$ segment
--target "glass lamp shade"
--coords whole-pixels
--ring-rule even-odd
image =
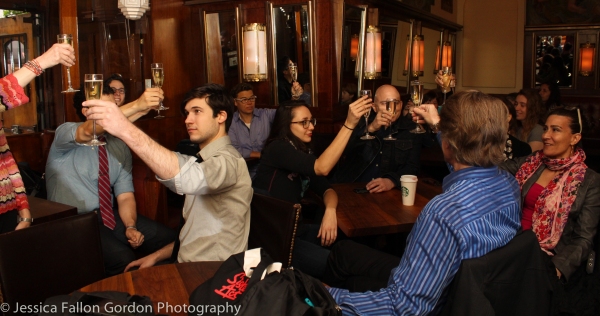
[[[132,20],[137,20],[141,18],[146,11],[150,9],[149,0],[118,0],[118,7],[126,18]]]
[[[444,67],[452,67],[452,47],[450,42],[446,41],[442,47],[442,55],[440,58],[440,43],[438,40],[438,44],[436,52],[436,61],[434,70],[434,74],[437,74],[439,70],[443,68]],[[441,67],[440,64],[440,60],[441,62]]]
[[[373,26],[369,26],[367,30],[366,36],[365,57],[365,62],[364,79],[376,79],[381,77],[381,34],[378,28]]]
[[[581,44],[580,49],[580,53],[579,72],[581,76],[588,76],[592,75],[594,70],[595,50],[595,44],[588,42],[584,44]]]
[[[423,76],[424,72],[424,36],[420,35],[415,35],[412,42],[412,54],[411,67],[412,75],[416,77],[419,76]]]
[[[350,56],[353,61],[355,61],[357,57],[358,51],[359,42],[359,38],[357,34],[354,34],[351,39],[350,52]]]
[[[267,81],[267,62],[266,29],[265,24],[255,23],[250,24],[246,24],[243,28],[243,54],[244,58],[243,73],[244,81],[251,82]]]

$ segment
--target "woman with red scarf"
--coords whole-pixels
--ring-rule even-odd
[[[505,162],[503,167],[514,174],[521,187],[523,203],[522,222],[523,229],[531,229],[535,232],[542,250],[548,255],[556,270],[557,277],[563,281],[568,281],[575,271],[585,262],[593,248],[593,241],[596,233],[600,215],[600,176],[584,163],[586,156],[584,152],[579,146],[582,132],[581,115],[579,109],[556,108],[550,112],[546,120],[542,137],[544,148],[527,157]]]

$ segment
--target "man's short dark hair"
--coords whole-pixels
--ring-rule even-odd
[[[82,122],[85,122],[87,119],[85,115],[83,115],[82,110],[83,107],[82,104],[85,100],[86,102],[84,88],[80,87],[79,91],[75,92],[73,98],[73,105],[76,111],[76,113]],[[102,94],[105,95],[112,95],[115,93],[114,92],[107,84],[103,84],[103,89]]]
[[[120,74],[116,74],[116,73],[111,75],[104,80],[104,84],[105,86],[109,86],[110,83],[115,80],[121,82],[125,88],[125,83],[123,78]]]
[[[234,99],[237,98],[238,94],[243,91],[251,91],[253,90],[253,86],[251,84],[247,83],[239,83],[231,89],[230,93],[231,95]]]
[[[186,94],[181,104],[181,109],[182,113],[185,113],[185,108],[188,102],[194,99],[200,99],[205,98],[206,102],[211,108],[213,111],[213,117],[216,117],[222,111],[226,112],[227,116],[225,123],[226,131],[227,132],[231,124],[234,110],[234,106],[233,99],[224,86],[217,84],[206,84],[206,85],[199,87],[193,89]]]

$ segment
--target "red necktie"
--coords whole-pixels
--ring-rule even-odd
[[[103,146],[97,146],[99,157],[99,166],[98,189],[99,200],[101,216],[105,226],[114,231],[116,224],[114,214],[112,208],[112,203],[110,181],[109,168],[106,148],[107,144]],[[105,141],[105,137],[103,136],[98,137],[100,141]]]

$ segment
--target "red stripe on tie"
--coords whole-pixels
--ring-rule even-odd
[[[114,214],[112,208],[112,202],[109,171],[106,145],[102,146],[98,146],[99,162],[98,191],[99,200],[101,217],[104,225],[109,229],[114,230],[116,223]],[[104,136],[100,136],[99,141],[106,141]]]

